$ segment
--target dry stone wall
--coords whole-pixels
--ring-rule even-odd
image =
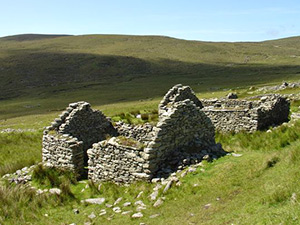
[[[189,99],[198,107],[202,108],[203,107],[201,102],[196,96],[192,89],[188,86],[184,86],[180,84],[178,84],[171,88],[166,94],[162,100],[159,105],[159,114],[162,114],[168,107],[176,102],[185,101],[183,100]]]
[[[78,174],[83,174],[84,164],[84,159],[83,142],[78,140],[78,139],[73,137],[66,134],[62,135],[56,134],[48,134],[43,136],[43,150],[42,159],[45,164],[50,167],[58,167],[64,169],[70,170],[75,172]]]
[[[205,155],[209,154],[215,158],[224,154],[224,152],[220,144],[216,144],[214,134],[215,134],[214,127],[210,120],[200,108],[202,104],[196,97],[190,88],[180,85],[175,85],[165,96],[159,105],[159,122],[154,127],[149,124],[135,126],[118,123],[115,126],[122,137],[113,138],[108,141],[103,141],[93,145],[88,151],[89,178],[96,181],[130,182],[141,179],[148,180],[156,176],[172,171],[171,166],[177,167],[184,160],[192,158],[195,160],[201,160]],[[119,141],[127,143],[127,146],[121,145]]]
[[[145,142],[150,141],[152,137],[151,138],[151,133],[153,129],[153,127],[151,124],[147,123],[140,125],[135,125],[127,124],[121,121],[116,123],[115,124],[114,126],[118,132],[119,135],[129,138],[132,138],[138,141]]]
[[[150,178],[150,174],[145,173],[145,168],[147,165],[146,161],[143,157],[143,148],[142,144],[134,140],[130,140],[130,145],[128,140],[122,136],[120,137],[114,137],[107,141],[104,141],[94,144],[92,148],[88,150],[89,160],[89,179],[96,181],[111,181],[119,183],[130,183],[137,180],[146,180]]]
[[[91,147],[93,143],[103,140],[110,136],[115,136],[117,133],[116,129],[112,126],[111,122],[104,116],[102,112],[92,110],[89,103],[83,102],[71,103],[62,114],[48,127],[44,130],[42,156],[43,154],[43,162],[50,166],[72,169],[82,175],[84,172],[84,166],[87,165],[87,149]]]
[[[261,105],[257,108],[258,118],[258,129],[265,129],[271,126],[279,125],[283,123],[288,121],[288,119],[290,111],[290,102],[285,98],[279,95],[270,95],[272,96],[262,97],[260,101]]]
[[[289,101],[285,98],[279,95],[272,95],[263,97],[259,100],[254,101],[238,100],[215,99],[209,100],[201,100],[204,107],[202,110],[210,118],[214,125],[217,130],[223,132],[238,132],[242,131],[253,132],[257,130],[265,129],[271,126],[275,126],[288,121],[288,118],[290,110],[290,105]]]

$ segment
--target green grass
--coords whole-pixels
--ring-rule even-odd
[[[281,126],[268,133],[259,131],[252,134],[241,133],[237,134],[218,134],[217,138],[223,145],[225,149],[242,154],[240,157],[226,156],[210,163],[205,162],[203,167],[181,179],[182,183],[180,187],[173,186],[165,195],[166,199],[161,207],[157,208],[151,207],[152,203],[148,197],[155,185],[146,183],[136,183],[129,186],[121,186],[110,183],[103,183],[99,192],[97,184],[90,183],[86,189],[86,183],[77,183],[67,182],[70,178],[63,176],[60,172],[48,171],[38,168],[36,174],[47,174],[49,175],[35,177],[35,186],[44,188],[65,185],[65,189],[70,191],[71,198],[48,196],[36,196],[27,191],[13,187],[2,187],[2,193],[0,190],[0,198],[5,204],[0,205],[0,215],[5,224],[24,224],[29,221],[33,224],[69,224],[73,222],[80,223],[90,221],[96,224],[136,224],[142,222],[149,224],[238,224],[299,224],[299,203],[297,199],[300,195],[300,189],[298,183],[300,176],[300,142],[298,137],[300,126],[300,121],[291,126]],[[122,215],[116,214],[112,219],[108,220],[114,213],[103,205],[95,206],[80,203],[81,199],[93,197],[106,197],[106,203],[113,204],[117,198],[123,197],[120,205],[128,201],[133,202],[137,201],[136,197],[140,191],[144,191],[141,199],[147,206],[147,210],[143,211],[144,217],[140,219],[133,219],[128,215]],[[98,216],[92,221],[86,216],[93,212]],[[99,217],[100,210],[107,208],[107,215]],[[149,216],[157,213],[161,215],[151,220]],[[135,210],[135,206],[130,206],[122,210]],[[77,215],[72,212],[75,207],[81,212]],[[28,140],[27,136],[15,140],[20,143],[22,139]],[[13,210],[18,210],[18,216],[15,215]],[[55,180],[54,185],[48,180]],[[211,203],[208,209],[204,206]],[[40,148],[35,148],[38,153]],[[159,196],[164,196],[160,191]],[[294,200],[291,196],[297,196]],[[22,144],[25,149],[26,144]],[[48,214],[47,218],[44,214]]]
[[[41,146],[42,132],[25,132],[21,133],[0,133],[0,176],[1,176],[7,173],[11,173],[26,166],[29,166],[37,162],[41,161]]]

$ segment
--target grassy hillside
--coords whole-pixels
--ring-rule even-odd
[[[273,41],[250,43],[223,43],[192,41],[181,40],[167,37],[153,36],[92,35],[76,36],[20,35],[0,39],[0,99],[2,103],[0,109],[0,115],[9,114],[19,110],[25,113],[46,113],[40,108],[47,108],[47,110],[55,110],[63,108],[70,101],[86,100],[96,105],[100,105],[118,102],[154,98],[161,96],[174,84],[181,83],[190,85],[197,93],[237,87],[245,87],[300,78],[300,46],[298,37]],[[49,108],[44,103],[56,102],[57,98],[61,100]]]
[[[4,224],[65,224],[90,222],[94,224],[138,224],[142,223],[151,224],[266,224],[299,224],[300,213],[299,208],[299,201],[300,189],[298,183],[300,176],[299,172],[300,152],[300,144],[299,140],[300,126],[299,122],[291,126],[284,126],[274,129],[270,133],[264,132],[256,132],[252,134],[241,133],[237,135],[229,134],[217,135],[217,139],[221,142],[226,150],[240,153],[240,157],[226,156],[211,163],[203,162],[203,166],[198,168],[196,172],[191,173],[181,179],[182,185],[178,187],[174,186],[166,193],[159,192],[159,196],[163,196],[166,198],[162,206],[155,208],[148,197],[155,185],[147,183],[138,183],[127,186],[119,186],[108,183],[102,184],[101,190],[97,192],[97,185],[84,183],[71,184],[63,177],[57,177],[58,181],[63,182],[59,187],[64,184],[65,190],[70,194],[59,197],[46,195],[37,196],[33,191],[11,186],[0,186],[0,222]],[[10,142],[11,137],[3,135],[1,140],[7,143],[7,148],[14,152],[20,151],[15,144],[21,145],[27,149],[32,149],[31,145],[34,139],[41,134],[37,132],[22,135],[14,134],[14,143]],[[123,211],[132,210],[133,212],[126,215],[115,213],[104,205],[97,206],[87,205],[80,203],[81,199],[92,197],[105,197],[108,204],[113,204],[120,196],[124,197],[119,205]],[[134,205],[127,207],[122,206],[124,202],[134,202],[138,200],[136,197],[140,191],[144,192],[140,199],[147,205],[147,209],[142,211],[144,216],[140,219],[133,219],[129,216],[136,210]],[[7,154],[5,159],[0,159],[0,166],[9,166],[11,157]],[[103,216],[99,215],[102,209],[106,209],[107,214]],[[97,216],[93,219],[87,218],[92,212]],[[40,185],[36,183],[37,187],[48,188],[51,186]],[[41,149],[36,146],[35,151],[38,155]],[[73,209],[79,209],[79,214],[74,214]],[[34,155],[28,155],[25,157],[35,159]],[[160,214],[155,218],[149,218],[155,214]]]

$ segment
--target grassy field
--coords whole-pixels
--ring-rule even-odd
[[[99,109],[109,116],[140,110],[151,111],[157,109],[157,104],[169,88],[178,83],[189,85],[194,89],[199,98],[222,97],[232,91],[237,92],[240,98],[258,94],[248,90],[251,85],[256,88],[266,85],[280,84],[284,80],[291,81],[300,79],[300,37],[253,43],[221,43],[188,41],[156,36],[113,36],[107,35],[61,36],[19,35],[0,39],[0,131],[7,128],[36,130],[17,133],[0,133],[0,176],[40,161],[42,130],[71,102],[83,100],[91,103],[93,108]],[[97,184],[79,183],[72,183],[69,177],[53,172],[57,182],[51,185],[60,187],[64,192],[60,197],[47,195],[39,196],[33,191],[14,186],[0,185],[0,224],[65,224],[90,222],[96,224],[198,224],[300,224],[299,202],[300,190],[298,183],[300,176],[300,122],[274,129],[270,132],[260,131],[250,134],[216,134],[217,141],[221,143],[225,150],[243,154],[239,157],[226,156],[210,163],[204,162],[202,167],[180,179],[183,184],[179,187],[173,187],[165,194],[159,193],[166,198],[162,206],[155,208],[148,197],[155,185],[146,183],[139,183],[121,187],[106,182],[97,192]],[[136,197],[140,191],[145,191],[141,198],[147,206],[142,219],[133,219],[128,215],[122,215],[114,213],[103,205],[93,206],[80,203],[80,199],[92,197],[106,197],[106,203],[112,204],[119,197],[124,197],[120,204],[137,201]],[[34,184],[41,188],[50,188],[49,182],[35,179]],[[300,102],[296,101],[292,103],[292,111],[298,111]],[[300,88],[281,91],[278,93],[298,93]],[[105,208],[108,213],[104,216],[99,216],[100,210]],[[121,210],[136,210],[132,205]],[[96,216],[95,220],[87,217],[93,212]],[[155,219],[148,218],[154,214],[160,214]],[[79,215],[73,212],[74,208],[79,209]]]

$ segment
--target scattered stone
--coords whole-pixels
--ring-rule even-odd
[[[210,160],[210,156],[207,154],[203,156],[203,160],[205,160],[209,161]]]
[[[160,181],[160,178],[154,178],[150,181],[153,183],[156,183]]]
[[[237,157],[241,157],[242,155],[243,154],[231,153],[232,156]]]
[[[130,202],[126,202],[122,205],[125,207],[129,206],[133,203]]]
[[[39,189],[36,190],[36,195],[39,195],[44,193],[43,190]]]
[[[160,198],[154,203],[153,207],[158,207],[163,204],[163,202],[162,198]]]
[[[93,211],[88,217],[89,219],[93,219],[97,217],[96,216]]]
[[[156,200],[156,199],[158,195],[158,190],[154,191],[154,192],[149,195],[151,196],[149,196],[152,201]]]
[[[133,212],[131,211],[125,211],[120,214],[124,215],[126,215]]]
[[[162,185],[158,184],[152,189],[155,191],[157,191],[162,188]]]
[[[188,171],[189,173],[197,171],[196,170],[196,168],[190,167],[189,166]]]
[[[142,196],[143,192],[142,190],[141,193],[140,191],[136,198],[140,198]]]
[[[170,182],[169,180],[165,187],[163,191],[163,193],[165,193],[171,188],[173,181],[174,180],[170,180]]]
[[[109,204],[105,204],[105,206],[108,208],[110,208],[114,205]]]
[[[160,214],[152,214],[154,215],[151,215],[148,217],[152,219],[160,216]]]
[[[124,198],[120,197],[114,202],[113,206],[114,205],[115,205],[119,204],[122,200]]]
[[[73,209],[73,213],[75,214],[79,214],[79,209]]]
[[[134,205],[143,206],[147,206],[140,200],[138,202],[137,200],[134,204]]]
[[[107,213],[105,209],[101,209],[103,210],[100,210],[100,212],[99,216],[102,216],[106,214]]]
[[[140,212],[136,213],[135,213],[130,217],[135,218],[139,218],[143,217],[143,214]]]
[[[180,176],[182,177],[182,178],[187,175],[188,171],[186,170],[182,173],[181,174]]]
[[[178,186],[178,187],[182,185],[182,183],[183,182],[179,181],[178,182],[177,181],[175,185]]]
[[[86,199],[81,201],[84,202],[91,204],[95,204],[100,205],[104,203],[105,202],[105,198],[89,198],[91,199]]]
[[[113,210],[115,213],[121,213],[121,211],[120,207],[114,207]]]
[[[92,223],[90,222],[85,222],[84,225],[92,225]]]
[[[58,188],[51,188],[50,190],[49,188],[49,193],[59,195],[61,194],[61,190]]]
[[[292,193],[291,200],[291,201],[293,204],[297,203],[297,194],[296,193]]]
[[[204,208],[207,209],[211,207],[211,204],[209,203],[205,205]]]
[[[146,206],[137,206],[136,211],[141,212],[139,211],[146,210]]]
[[[227,99],[237,99],[238,97],[236,93],[231,93],[233,92],[229,93],[227,96]]]
[[[44,214],[45,218],[46,217],[50,216],[48,214]]]

